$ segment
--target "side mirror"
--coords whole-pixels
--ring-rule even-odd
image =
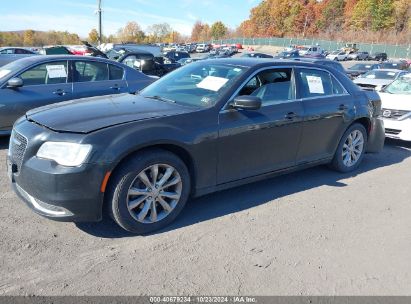
[[[18,88],[23,86],[23,80],[21,78],[17,77],[14,77],[9,80],[8,80],[7,84],[7,88],[9,88],[13,89]]]
[[[257,110],[261,108],[261,103],[262,103],[260,98],[255,96],[243,95],[245,96],[239,96],[235,98],[233,104],[232,102],[232,107],[236,109],[253,110]]]

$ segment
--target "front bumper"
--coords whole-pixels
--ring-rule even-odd
[[[7,160],[8,174],[13,190],[34,212],[51,219],[61,221],[101,221],[104,195],[101,191],[101,185],[109,165],[102,163],[87,163],[77,167],[67,167],[59,165],[53,161],[35,157],[39,147],[45,141],[65,137],[60,133],[56,133],[26,121],[16,127],[15,131],[27,138],[27,144],[22,157],[18,162],[11,148]]]
[[[408,119],[402,120],[384,119],[385,131],[385,136],[389,138],[398,139],[406,141],[411,141],[411,120],[409,117]]]

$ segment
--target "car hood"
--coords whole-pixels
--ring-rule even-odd
[[[358,78],[354,80],[354,83],[358,84],[373,85],[377,86],[381,85],[381,86],[390,84],[390,83],[394,81],[395,80],[389,79],[382,79],[362,78]]]
[[[27,119],[55,131],[61,132],[82,133],[89,133],[101,129],[112,126],[134,121],[138,121],[165,116],[176,115],[188,112],[193,111],[193,107],[187,107],[172,103],[163,101],[145,98],[141,96],[129,94],[121,94],[117,95],[102,96],[80,99],[49,105],[31,110],[26,115]]]
[[[402,110],[411,111],[411,97],[410,95],[400,94],[393,94],[381,92],[379,92],[380,97],[382,102],[382,108],[398,110]]]

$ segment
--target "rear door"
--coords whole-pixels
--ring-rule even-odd
[[[124,78],[124,71],[121,67],[103,62],[96,61],[76,60],[72,60],[73,82],[73,94],[74,98],[82,98],[96,96],[115,94],[128,92],[127,82]]]
[[[300,146],[297,158],[297,164],[323,159],[332,156],[344,131],[351,122],[351,118],[355,112],[353,99],[337,79],[326,70],[310,68],[302,68],[296,70],[296,78],[298,86],[298,93],[304,107],[305,113]]]
[[[68,100],[72,98],[72,83],[68,82],[68,65],[67,61],[53,61],[55,62],[43,63],[35,66],[17,75],[15,75],[23,80],[23,86],[19,88],[11,89],[4,85],[1,89],[1,103],[0,126],[1,130],[10,130],[15,120],[19,117],[25,114],[28,110],[49,104]]]

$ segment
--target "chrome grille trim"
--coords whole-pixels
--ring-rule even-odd
[[[383,117],[387,119],[399,120],[400,119],[404,116],[409,114],[410,112],[411,111],[401,110],[397,110],[393,109],[383,108],[382,111]]]
[[[9,151],[9,156],[11,161],[16,165],[17,165],[17,175],[19,174],[23,161],[28,142],[27,138],[21,134],[13,130],[10,138]]]

